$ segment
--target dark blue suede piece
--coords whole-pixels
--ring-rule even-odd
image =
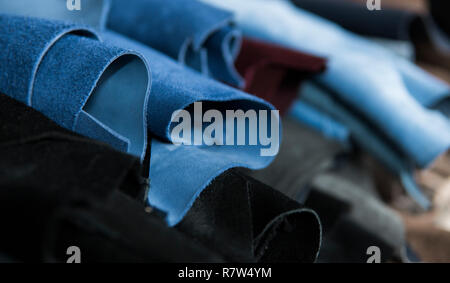
[[[228,12],[194,0],[179,0],[175,1],[159,0],[112,0],[107,24],[108,28],[145,44],[173,58],[217,79],[235,85],[241,86],[243,82],[241,78],[234,68],[234,55],[240,44],[240,32],[232,27],[232,14]],[[216,48],[217,44],[222,45],[221,48]]]
[[[0,84],[0,91],[33,107],[66,128],[108,143],[120,150],[125,150],[143,159],[146,151],[146,111],[150,82],[146,64],[136,53],[100,42],[89,30],[55,21],[7,15],[0,15],[0,37],[4,45],[0,57],[0,71],[7,76]],[[132,76],[137,84],[122,84],[127,76]],[[138,69],[140,74],[130,71],[123,73],[123,69],[131,66]],[[120,90],[116,85],[123,85]],[[96,101],[88,103],[91,98]]]
[[[188,109],[196,102],[204,102],[205,109],[210,106],[220,111],[241,109],[245,112],[249,109],[262,110],[273,110],[273,106],[261,99],[209,79],[178,64],[166,56],[144,45],[111,31],[106,31],[103,35],[105,41],[140,52],[151,65],[152,69],[152,86],[148,110],[149,130],[161,139],[152,141],[152,149],[150,169],[151,188],[149,192],[149,201],[151,205],[167,212],[167,220],[170,225],[175,225],[182,219],[202,190],[208,186],[212,180],[228,169],[234,167],[245,167],[255,169],[264,168],[273,160],[274,156],[261,156],[262,145],[232,146],[207,146],[175,145],[171,143],[170,131],[173,125],[171,119],[174,111]],[[279,123],[278,117],[271,123]]]
[[[39,64],[34,82],[29,82],[30,78],[21,76],[34,66],[30,63],[28,68],[5,69],[6,73],[13,74],[34,88],[30,93],[31,106],[39,110],[61,125],[93,138],[107,142],[118,149],[140,155],[139,147],[132,146],[142,140],[146,136],[132,130],[144,126],[164,141],[155,140],[153,144],[150,171],[152,186],[149,196],[149,203],[168,213],[167,220],[172,225],[177,224],[184,216],[200,193],[216,177],[231,167],[241,166],[256,169],[265,167],[274,159],[273,155],[263,156],[262,152],[267,147],[260,144],[243,146],[190,146],[184,145],[176,146],[171,143],[170,130],[174,125],[171,121],[173,113],[178,110],[187,109],[195,102],[205,102],[205,108],[214,108],[224,114],[226,110],[272,110],[273,106],[261,99],[209,79],[194,71],[186,68],[164,55],[144,45],[112,32],[106,31],[101,35],[105,38],[106,44],[85,36],[80,33],[63,33],[57,37],[47,36],[43,42],[52,42],[43,56],[38,56],[42,51],[28,61]],[[47,28],[41,22],[48,23],[49,28],[59,24],[42,20],[36,20],[35,34],[27,34],[26,30],[16,30],[24,25],[19,22],[30,20],[25,18],[5,16],[7,18],[19,19],[17,26],[6,25],[0,35],[6,40],[17,43],[5,47],[5,60],[15,54],[16,66],[20,66],[20,60],[27,55],[25,47],[32,45]],[[143,72],[147,76],[146,61],[153,69],[151,92],[147,98],[146,92],[150,87],[150,81],[138,76]],[[14,97],[25,92],[8,84],[7,94]],[[127,49],[135,50],[145,58],[145,62],[133,68],[139,58],[136,52]],[[270,130],[272,123],[279,123],[278,117],[271,118],[269,113],[270,124],[266,125]],[[17,37],[23,33],[27,35],[26,40]],[[147,126],[145,117],[150,122]]]
[[[90,95],[93,91],[97,82],[107,66],[118,57],[126,53],[126,51],[116,47],[105,45],[98,41],[72,34],[68,34],[57,41],[42,60],[34,83],[32,100],[32,104],[35,109],[43,113],[46,113],[49,118],[57,122],[64,127],[71,129],[74,125],[81,110],[86,103]],[[49,100],[49,95],[53,96]]]
[[[152,85],[148,113],[149,129],[156,135],[166,140],[170,140],[169,132],[171,123],[172,114],[176,111],[186,108],[195,102],[203,101],[216,102],[245,101],[253,104],[247,108],[268,110],[274,109],[272,105],[262,99],[235,89],[202,76],[196,72],[183,67],[164,55],[136,41],[131,40],[117,33],[110,31],[105,31],[102,36],[106,42],[134,50],[143,55],[150,64],[152,69]]]
[[[205,43],[207,55],[207,63],[210,76],[217,80],[237,85],[242,87],[243,85],[240,75],[235,68],[235,61],[239,53],[242,40],[242,36],[240,31],[234,28],[228,26],[213,34]]]

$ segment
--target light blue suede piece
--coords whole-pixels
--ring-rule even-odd
[[[260,169],[266,167],[273,158],[268,157],[264,158],[257,158],[258,152],[248,146],[238,150],[234,147],[227,146],[215,147],[178,146],[162,142],[158,140],[154,140],[152,144],[152,156],[150,173],[151,183],[151,188],[148,195],[150,204],[163,210],[168,213],[166,219],[169,225],[175,225],[182,220],[184,216],[191,207],[195,200],[206,187],[218,176],[227,170],[234,167],[243,167],[253,169]]]
[[[321,133],[326,137],[330,139],[336,140],[345,145],[348,145],[350,141],[350,132],[346,126],[338,122],[324,113],[323,113],[314,107],[300,100],[297,100],[290,110],[289,115],[293,117],[297,120],[315,130]]]
[[[234,12],[238,25],[246,36],[254,37],[287,46],[298,50],[312,53],[329,59],[327,71],[317,79],[325,86],[333,91],[345,102],[364,116],[419,167],[425,167],[441,154],[450,148],[450,122],[443,114],[426,108],[431,102],[438,103],[447,99],[450,93],[448,85],[419,71],[415,65],[395,56],[380,46],[351,33],[326,20],[297,8],[287,1],[279,0],[226,0],[202,0]]]
[[[411,67],[410,62],[403,60],[395,60],[396,66],[400,72],[404,82],[408,90],[411,94],[419,103],[428,108],[431,108],[445,101],[449,101],[450,90],[447,84],[443,83],[437,78],[431,75],[425,71],[420,68],[416,67]]]
[[[232,14],[228,12],[194,0],[178,0],[174,1],[160,0],[112,0],[107,25],[108,29],[112,30],[138,41],[159,51],[178,61],[214,78],[236,86],[243,86],[243,80],[235,69],[234,64],[236,53],[240,46],[241,33],[233,27]]]
[[[325,89],[311,82],[307,82],[303,86],[300,93],[301,101],[294,104],[293,109],[301,107],[302,103],[315,107],[320,111],[329,115],[337,121],[345,125],[349,130],[353,138],[358,145],[362,147],[375,157],[392,171],[399,176],[401,182],[408,193],[425,209],[429,209],[432,205],[415,181],[413,175],[414,165],[411,161],[396,150],[394,146],[390,144],[377,134],[376,130],[366,123],[360,120],[358,116],[353,113],[338,101]],[[293,110],[295,112],[300,110]],[[334,125],[330,124],[330,127]]]
[[[0,73],[4,76],[0,81],[0,91],[40,111],[63,127],[105,142],[119,150],[123,150],[140,157],[144,159],[147,143],[147,128],[146,113],[150,83],[150,79],[146,64],[137,53],[100,42],[92,31],[82,27],[61,22],[35,18],[9,15],[0,15],[0,46],[3,51],[0,55]]]
[[[194,71],[185,68],[168,57],[144,45],[111,31],[106,31],[103,35],[106,42],[137,51],[142,54],[152,67],[152,84],[148,112],[149,130],[160,138],[153,140],[150,171],[151,187],[148,198],[151,205],[167,212],[167,220],[170,225],[176,225],[184,216],[200,193],[216,177],[228,169],[234,167],[245,167],[253,169],[260,169],[265,167],[273,160],[274,156],[261,156],[261,149],[265,147],[260,144],[236,146],[227,145],[223,146],[213,146],[173,145],[170,133],[174,125],[171,121],[172,115],[177,110],[188,109],[196,102],[203,102],[204,112],[209,108],[217,109],[225,116],[225,110],[274,110],[273,106],[261,99],[204,77]],[[281,123],[277,116],[275,121],[269,121],[275,123]]]

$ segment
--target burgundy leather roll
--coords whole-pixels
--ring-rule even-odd
[[[326,64],[326,59],[306,54],[279,46],[272,44],[248,38],[244,38],[242,45],[241,51],[236,61],[236,67],[239,72],[245,79],[245,91],[267,100],[280,110],[280,114],[284,114],[289,108],[291,104],[297,95],[298,89],[302,81],[325,70]]]

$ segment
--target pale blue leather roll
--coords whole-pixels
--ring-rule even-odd
[[[293,105],[290,110],[289,115],[293,117],[298,121],[307,126],[321,133],[326,137],[330,139],[336,140],[344,145],[350,143],[350,132],[348,128],[343,124],[337,121],[320,110],[313,106],[298,99]]]
[[[448,85],[428,75],[413,64],[396,57],[381,47],[343,29],[331,22],[297,8],[286,0],[226,0],[202,0],[234,12],[238,25],[243,31],[244,35],[276,43],[329,58],[329,64],[326,72],[318,78],[319,82],[333,91],[351,107],[367,119],[407,156],[416,166],[425,167],[441,154],[450,148],[450,122],[444,115],[427,107],[441,103],[448,99],[450,92]]]
[[[414,164],[405,156],[398,152],[394,146],[384,139],[376,130],[350,110],[336,99],[334,95],[327,89],[312,82],[307,82],[302,88],[300,94],[301,100],[294,104],[293,111],[294,114],[302,109],[301,105],[304,104],[314,107],[323,113],[323,115],[329,116],[336,121],[345,125],[350,133],[352,138],[358,146],[362,147],[375,157],[390,170],[399,176],[400,181],[406,190],[417,203],[427,210],[431,207],[431,203],[414,180]],[[328,122],[328,127],[335,128],[335,124]],[[295,114],[293,117],[298,119]]]

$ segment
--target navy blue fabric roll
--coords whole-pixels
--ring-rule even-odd
[[[216,79],[230,84],[240,86],[244,83],[234,67],[234,60],[239,50],[241,37],[240,32],[233,27],[232,17],[231,13],[194,0],[179,0],[175,1],[159,0],[131,0],[127,1],[117,0],[111,0],[111,8],[108,16],[107,27],[112,30],[127,36],[166,54],[172,58]]]

